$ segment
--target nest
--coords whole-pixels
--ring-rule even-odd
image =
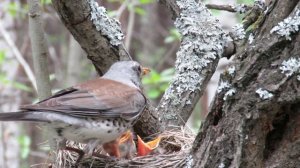
[[[110,157],[104,158],[91,157],[89,158],[84,157],[77,167],[113,167],[119,168],[117,167],[145,167],[149,168],[165,167],[183,167],[188,161],[188,154],[192,147],[193,142],[195,138],[195,134],[190,130],[186,128],[179,129],[169,130],[160,134],[161,140],[158,148],[150,155],[145,156],[141,157],[134,157],[130,159],[115,159]],[[59,152],[54,152],[56,157],[55,165],[52,165],[53,168],[56,167],[62,168],[65,167],[74,167],[76,161],[79,155],[76,153],[64,150],[57,151]],[[75,147],[73,148],[83,149],[85,145],[72,142],[68,142],[68,146]],[[101,154],[106,154],[100,148],[96,151]]]

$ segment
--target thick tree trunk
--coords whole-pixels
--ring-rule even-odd
[[[195,141],[192,152],[195,167],[276,167],[280,168],[285,167],[300,167],[300,142],[300,112],[299,107],[300,89],[300,83],[295,74],[293,76],[287,77],[280,69],[283,62],[293,58],[299,59],[300,44],[300,37],[299,32],[292,36],[292,40],[287,40],[283,37],[278,36],[270,33],[271,29],[286,17],[295,15],[300,6],[300,2],[297,0],[287,2],[279,1],[275,4],[273,11],[267,16],[261,28],[257,32],[255,39],[252,44],[247,44],[239,48],[235,58],[235,73],[234,77],[229,77],[228,73],[224,73],[221,80],[229,82],[232,88],[228,88],[227,90],[234,88],[236,92],[233,96],[229,96],[224,101],[224,95],[226,91],[217,94],[210,112]],[[268,99],[259,95],[260,88],[272,94]]]

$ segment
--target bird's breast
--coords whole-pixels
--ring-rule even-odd
[[[118,118],[120,119],[101,119],[95,120],[89,119],[81,125],[67,124],[67,125],[63,123],[57,123],[54,127],[52,126],[54,132],[58,137],[62,137],[67,139],[70,140],[82,143],[87,143],[91,140],[93,140],[97,139],[101,141],[101,143],[106,143],[112,141],[116,139],[120,136],[126,131],[128,130],[131,125],[131,123],[125,120]]]

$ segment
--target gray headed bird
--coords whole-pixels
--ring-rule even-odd
[[[140,64],[134,61],[121,61],[113,64],[107,72],[102,77],[79,84],[63,90],[48,98],[37,103],[37,104],[22,106],[19,112],[4,113],[0,113],[0,121],[29,121],[38,122],[49,127],[49,134],[58,141],[58,146],[61,150],[66,148],[66,140],[70,140],[81,143],[87,144],[83,151],[91,155],[96,147],[98,145],[110,142],[118,138],[130,128],[144,109],[146,104],[146,99],[141,90],[141,77],[143,73],[143,69]]]

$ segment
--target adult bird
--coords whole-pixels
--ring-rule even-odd
[[[83,151],[87,154],[92,155],[97,145],[113,141],[126,132],[134,123],[143,110],[146,104],[146,99],[141,90],[141,78],[143,70],[139,63],[132,61],[121,61],[113,64],[107,72],[102,77],[79,84],[61,91],[52,96],[33,105],[22,106],[19,112],[4,113],[0,113],[0,121],[29,121],[38,122],[48,126],[50,133],[58,142],[58,148],[62,149],[66,149],[66,140],[70,140],[81,143],[87,144]]]

